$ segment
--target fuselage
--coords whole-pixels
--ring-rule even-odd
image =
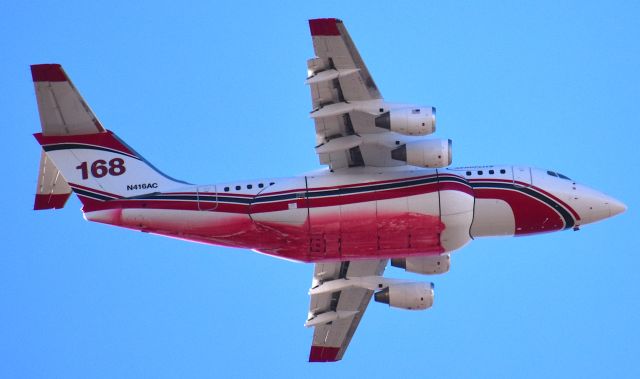
[[[90,220],[193,241],[249,249],[286,259],[308,262],[435,255],[451,252],[463,246],[473,238],[491,236],[521,236],[570,229],[606,218],[624,211],[624,205],[612,198],[575,182],[565,176],[552,171],[516,166],[481,166],[441,169],[420,169],[404,166],[391,168],[351,168],[345,174],[323,170],[295,177],[188,186],[171,191],[106,202],[84,202],[85,217]]]

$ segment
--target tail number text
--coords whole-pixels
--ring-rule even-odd
[[[123,174],[126,172],[125,161],[120,158],[115,158],[107,162],[101,159],[95,161],[89,165],[89,163],[85,161],[75,168],[81,171],[82,179],[84,180],[89,178],[89,174],[96,178],[101,178],[107,175],[118,176]]]

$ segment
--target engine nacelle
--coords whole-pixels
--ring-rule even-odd
[[[421,257],[397,258],[391,259],[391,265],[394,267],[402,268],[409,272],[421,274],[439,274],[448,272],[450,268],[450,257],[448,253],[444,255]]]
[[[452,141],[449,139],[429,139],[406,143],[391,151],[391,157],[393,159],[405,162],[410,165],[431,168],[438,168],[445,167],[451,164],[452,160]]]
[[[402,283],[400,284],[393,284],[379,292],[375,293],[374,298],[376,302],[387,304],[392,307],[401,308],[411,310],[425,310],[433,305],[434,298],[433,283]]]
[[[405,135],[414,136],[424,136],[435,132],[436,118],[436,112],[434,107],[420,107],[416,108],[409,108],[393,109],[380,115],[375,118],[375,126]]]

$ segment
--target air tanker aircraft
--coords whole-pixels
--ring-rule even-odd
[[[197,242],[247,249],[282,259],[315,263],[306,326],[315,328],[308,361],[327,362],[341,360],[372,297],[378,303],[410,310],[423,310],[433,306],[434,284],[385,278],[383,273],[388,263],[413,273],[430,275],[448,272],[451,254],[475,238],[493,236],[521,236],[572,229],[613,216],[626,210],[624,203],[585,186],[556,171],[521,166],[497,165],[450,168],[452,159],[451,140],[422,137],[435,132],[436,112],[435,107],[385,102],[341,20],[329,18],[309,20],[315,56],[307,62],[312,105],[310,116],[315,124],[316,143],[315,150],[324,169],[299,176],[196,185],[171,178],[158,170],[111,131],[103,127],[59,64],[40,64],[31,66],[42,130],[34,135],[42,148],[35,204],[35,210],[63,208],[72,191],[79,197],[86,220]]]

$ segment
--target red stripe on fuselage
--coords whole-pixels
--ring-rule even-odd
[[[316,208],[342,205],[412,196],[431,193],[441,190],[453,190],[463,192],[473,196],[473,190],[467,185],[456,182],[435,182],[426,184],[412,185],[408,183],[406,187],[378,190],[367,190],[363,186],[363,192],[350,194],[344,194],[277,200],[263,203],[259,200],[274,196],[274,192],[256,196],[252,203],[237,203],[221,201],[221,197],[234,198],[236,194],[217,193],[218,202],[202,202],[199,208],[197,200],[187,199],[183,200],[155,198],[145,199],[123,199],[113,200],[100,204],[96,204],[96,208],[87,209],[86,211],[100,210],[112,208],[138,208],[184,210],[195,210],[204,209],[217,212],[238,213],[246,214],[282,211],[289,209],[292,203],[297,208]],[[175,195],[180,194],[194,197],[199,194],[193,192],[176,192],[171,194]],[[116,195],[84,187],[84,189],[109,196]],[[331,189],[353,188],[353,186],[339,186],[335,187],[323,187],[324,190]],[[289,190],[288,193],[305,193],[305,189]],[[209,196],[216,197],[216,193],[200,193],[200,196]],[[308,189],[311,194],[318,189]],[[406,179],[402,181],[412,181],[416,178]],[[251,197],[246,195],[242,198]]]
[[[496,182],[506,184],[513,184],[520,187],[524,188],[528,188],[536,191],[540,193],[553,200],[564,208],[571,213],[576,220],[580,220],[579,214],[569,205],[551,193],[550,193],[539,187],[526,183],[518,181],[498,179],[493,179],[488,180],[484,179],[469,179],[469,182],[476,184],[489,183]]]
[[[564,220],[558,212],[545,203],[526,194],[513,189],[491,188],[475,188],[475,197],[481,199],[497,199],[505,201],[511,208],[514,214],[515,226],[515,235],[523,235],[555,231],[564,229],[565,225]]]

